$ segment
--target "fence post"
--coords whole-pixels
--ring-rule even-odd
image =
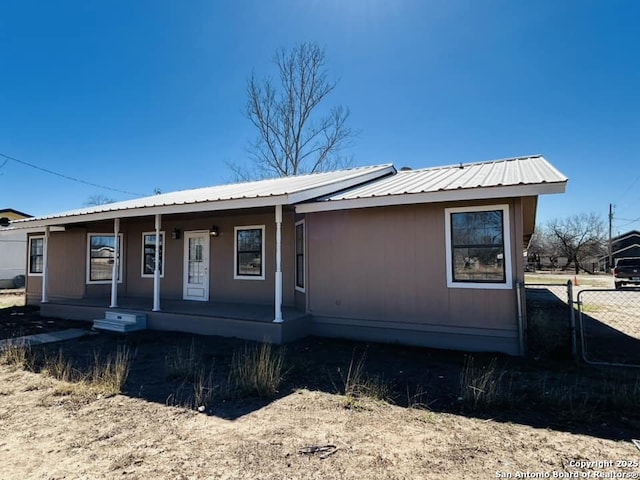
[[[571,346],[571,351],[574,361],[578,362],[577,351],[576,326],[575,317],[575,311],[573,297],[573,285],[570,279],[567,283],[567,291],[568,303],[570,315],[570,324]]]

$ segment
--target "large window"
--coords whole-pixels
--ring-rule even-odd
[[[109,283],[112,279],[112,270],[115,259],[116,241],[114,234],[88,234],[88,241],[87,283]],[[118,282],[122,282],[122,262],[119,261]],[[122,245],[122,235],[120,234],[118,238],[121,251]],[[120,258],[122,258],[122,252],[120,252]]]
[[[263,224],[260,226],[253,226],[235,227],[235,242],[234,278],[239,279],[251,279],[264,280],[265,276],[264,267],[264,234],[265,228]]]
[[[29,242],[29,265],[28,274],[34,276],[43,275],[44,257],[44,237],[30,237]]]
[[[504,205],[463,208],[453,208],[445,210],[447,265],[447,282],[449,287],[470,288],[511,288],[511,269],[508,206]]]
[[[156,237],[155,232],[144,232],[142,236],[143,245],[142,246],[142,277],[153,277],[155,270],[155,261]],[[164,232],[160,232],[159,266],[160,272],[160,276],[164,277],[164,243],[165,236]]]
[[[303,219],[295,224],[295,289],[304,292],[305,286],[305,223]]]

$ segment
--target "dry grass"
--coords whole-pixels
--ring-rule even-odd
[[[280,347],[274,347],[267,342],[250,347],[245,345],[244,349],[234,352],[229,373],[228,381],[229,391],[239,396],[250,395],[256,395],[260,397],[271,397],[277,393],[284,376],[284,349]]]
[[[98,352],[94,352],[92,365],[86,370],[75,366],[70,358],[66,358],[61,348],[55,355],[46,355],[40,365],[40,372],[63,382],[68,383],[67,388],[62,390],[82,394],[88,393],[109,396],[122,393],[128,377],[134,355],[127,346],[119,346],[113,354],[108,354],[103,357]]]
[[[0,364],[7,365],[16,368],[28,370],[32,370],[34,365],[34,358],[35,358],[30,346],[19,340],[9,341],[0,352]]]
[[[366,351],[357,359],[354,351],[349,365],[344,374],[340,368],[337,373],[340,375],[341,385],[337,390],[344,396],[344,402],[345,408],[354,409],[364,408],[360,400],[366,399],[383,402],[391,402],[395,395],[393,389],[389,383],[385,380],[383,375],[371,375],[366,372]]]
[[[181,344],[176,346],[171,349],[169,354],[165,358],[165,364],[168,379],[175,380],[192,380],[201,370],[202,356],[202,352],[193,339],[188,346]]]
[[[0,309],[3,309],[18,306],[25,306],[25,297],[24,293],[0,293]]]
[[[470,356],[466,359],[464,367],[460,374],[460,398],[466,408],[472,411],[484,410],[508,402],[511,396],[510,388],[504,385],[506,371],[498,366],[495,357],[489,363],[476,367],[474,358]]]

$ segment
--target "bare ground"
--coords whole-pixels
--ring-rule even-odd
[[[33,348],[34,357],[41,359],[26,370],[0,364],[0,479],[100,479],[105,478],[166,479],[339,479],[499,478],[499,473],[517,478],[517,472],[549,474],[578,471],[596,479],[595,473],[625,473],[640,478],[640,451],[630,440],[640,438],[640,374],[635,370],[574,366],[563,357],[557,360],[538,358],[516,359],[499,355],[474,355],[417,348],[310,338],[285,347],[286,374],[277,394],[270,397],[230,396],[223,393],[233,355],[249,343],[240,340],[156,332],[141,332],[125,336],[102,334]],[[79,372],[89,365],[95,353],[109,354],[126,345],[135,355],[122,395],[103,395],[52,378],[42,370],[41,360],[62,353]],[[202,365],[212,365],[213,382],[219,390],[201,414],[188,394],[190,383],[169,374],[167,359],[193,348]],[[365,395],[354,399],[344,395],[345,378],[350,365],[363,358],[364,378],[377,379],[386,390],[384,402]],[[492,382],[477,387],[496,394],[477,404],[462,398],[462,390],[470,391],[464,377],[473,356],[476,377],[489,370]],[[596,462],[613,461],[612,466],[581,466],[573,462]],[[304,448],[336,446],[313,453],[301,453]],[[617,461],[630,461],[630,466],[615,465]]]
[[[344,479],[496,478],[496,472],[537,471],[589,471],[571,466],[572,461],[639,460],[640,452],[628,441],[617,441],[529,426],[400,407],[378,402],[367,402],[359,410],[345,409],[342,396],[317,391],[297,390],[259,409],[232,420],[121,395],[106,398],[76,399],[60,394],[60,382],[33,373],[2,368],[0,372],[0,461],[2,478],[60,479],[65,478],[165,478],[169,479],[240,478],[278,479],[283,478]],[[297,452],[304,446],[334,444],[338,451],[323,459],[319,454],[305,455]],[[619,472],[639,472],[637,468],[614,468]],[[597,468],[592,471],[612,470]]]

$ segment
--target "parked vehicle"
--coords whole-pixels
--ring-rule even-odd
[[[623,258],[617,259],[613,272],[615,285],[615,288],[618,289],[625,285],[636,285],[640,286],[640,257],[634,257],[632,258]]]

